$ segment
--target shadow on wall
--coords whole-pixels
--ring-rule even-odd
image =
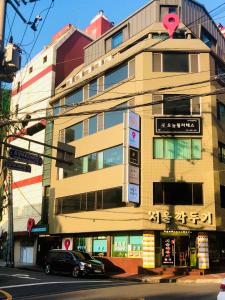
[[[98,260],[104,263],[105,267],[105,272],[107,273],[120,274],[125,273],[125,270],[117,266],[111,261],[108,259],[104,257],[98,257],[100,256],[96,257],[94,257]]]

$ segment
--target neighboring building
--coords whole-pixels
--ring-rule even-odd
[[[137,272],[140,267],[151,268],[168,265],[181,266],[190,265],[195,268],[206,268],[224,260],[225,239],[225,191],[224,158],[225,144],[224,123],[225,100],[223,94],[215,95],[224,84],[223,76],[218,76],[215,81],[213,75],[224,73],[225,59],[224,53],[225,43],[224,37],[204,7],[196,1],[188,0],[155,0],[146,5],[85,48],[85,57],[84,64],[74,70],[56,90],[56,96],[49,102],[53,107],[58,103],[79,106],[55,111],[55,114],[65,114],[65,116],[55,120],[53,131],[53,145],[59,141],[68,143],[76,147],[76,152],[73,169],[67,170],[58,169],[52,164],[49,212],[50,237],[45,239],[51,246],[62,248],[81,249],[99,256],[103,256],[117,266],[128,272]],[[173,39],[169,39],[167,31],[163,28],[162,19],[167,13],[177,13],[180,17],[180,23]],[[129,111],[104,111],[113,108],[119,109],[126,106],[134,107]],[[80,113],[80,115],[67,117],[67,113]],[[64,89],[64,94],[57,94]]]
[[[17,73],[13,85],[11,104],[11,110],[18,113],[17,117],[21,118],[28,114],[34,117],[46,117],[49,98],[54,95],[56,86],[60,84],[71,72],[75,68],[81,65],[84,61],[84,47],[94,40],[91,36],[69,24],[67,25],[54,35],[50,44],[48,45],[27,64],[21,71]],[[39,236],[48,232],[48,206],[50,178],[51,159],[45,158],[42,166],[38,166],[32,165],[32,169],[31,174],[13,171],[14,228],[15,244],[15,264],[34,264],[43,258],[40,252],[40,248],[39,244],[43,243],[42,247],[49,247],[45,243]],[[52,123],[48,122],[45,130],[41,131],[28,138],[38,141],[51,144],[52,136]],[[23,148],[27,148],[40,153],[51,154],[51,149],[32,143],[31,144],[21,139],[16,139],[12,143]],[[113,26],[102,13],[96,19],[104,19],[104,26],[101,21],[101,30],[98,29],[99,23],[95,22],[96,31],[100,34],[104,33]],[[33,228],[33,233],[30,237],[27,230],[27,223],[30,218],[35,220],[36,228]],[[7,215],[2,222],[2,228],[3,232],[7,231]],[[29,122],[28,127],[35,123]],[[58,109],[56,104],[54,111]]]

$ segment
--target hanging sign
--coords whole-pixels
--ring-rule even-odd
[[[162,264],[165,265],[174,265],[174,251],[175,239],[173,238],[168,237],[166,238],[162,238]]]

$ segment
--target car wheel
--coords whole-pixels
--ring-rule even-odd
[[[80,273],[80,268],[78,266],[74,266],[72,273],[72,277],[77,278],[79,277]]]
[[[49,264],[45,266],[45,274],[47,274],[47,275],[51,274],[51,268]]]

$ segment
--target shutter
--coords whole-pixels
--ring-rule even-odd
[[[162,103],[158,103],[160,104],[153,104],[152,107],[152,114],[155,115],[155,114],[160,115],[162,114]],[[162,101],[163,100],[163,96],[161,95],[152,95],[152,101],[153,103],[158,101]]]
[[[199,68],[198,64],[199,66],[198,58],[198,54],[190,54],[190,71],[191,73],[195,73],[199,72]]]
[[[83,100],[86,101],[89,97],[88,85],[85,85],[83,89]]]
[[[59,131],[59,141],[63,143],[65,143],[65,129],[63,129]]]
[[[87,119],[83,121],[83,136],[87,136],[89,133],[89,119]]]
[[[109,39],[105,40],[105,47],[106,53],[110,51],[112,48],[112,41],[110,37]]]
[[[130,77],[136,76],[135,75],[135,59],[131,60],[130,60],[128,64],[129,76]]]
[[[102,92],[103,90],[104,92],[104,77],[103,76],[99,78],[98,79],[98,93]]]
[[[162,58],[161,60],[162,54],[160,53],[153,53],[153,72],[161,72],[162,70]]]
[[[192,114],[195,115],[199,115],[200,113],[200,97],[193,97],[192,100]]]
[[[98,114],[97,117],[97,128],[98,126],[97,130],[100,131],[104,129],[104,113],[100,113],[102,114]]]

